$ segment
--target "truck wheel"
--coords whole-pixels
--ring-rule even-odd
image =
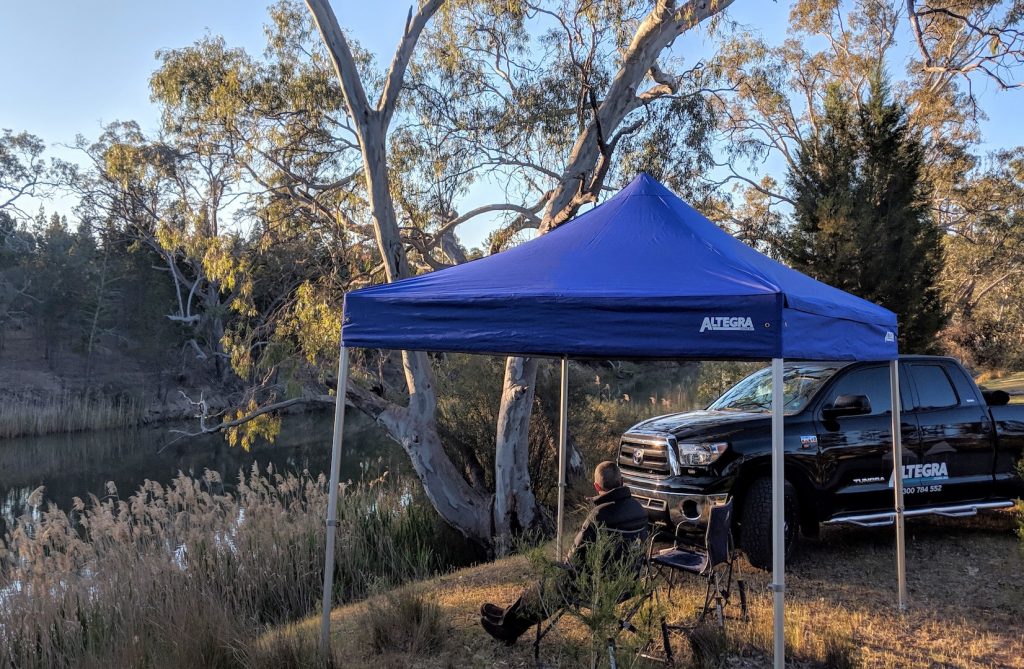
[[[770,569],[772,565],[772,483],[770,478],[764,477],[753,481],[746,493],[740,523],[740,538],[739,545],[752,565],[760,569]],[[785,519],[785,553],[788,560],[796,543],[799,529],[799,513],[797,495],[794,487],[787,481],[784,487]]]

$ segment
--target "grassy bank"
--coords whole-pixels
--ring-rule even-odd
[[[23,397],[9,398],[0,404],[0,439],[22,436],[35,436],[47,434],[129,427],[139,424],[142,413],[137,403],[127,398],[106,396],[99,393],[86,391],[75,393],[68,392],[39,397]]]
[[[327,485],[323,477],[254,471],[244,473],[231,493],[212,472],[199,481],[182,475],[167,487],[150,481],[130,497],[119,500],[116,489],[103,499],[76,500],[74,512],[39,508],[19,521],[0,547],[0,667],[249,667],[262,662],[253,641],[270,627],[308,615],[320,607]],[[340,499],[335,601],[344,601],[437,572],[456,551],[431,512],[403,481],[390,481],[386,478],[347,487]],[[42,489],[32,495],[42,500]]]
[[[787,573],[787,644],[789,661],[796,667],[1024,667],[1024,584],[1020,578],[1024,565],[1011,514],[1005,513],[964,521],[917,519],[908,523],[909,611],[902,615],[894,610],[895,574],[891,529],[828,528],[819,540],[807,542]],[[390,594],[334,610],[332,647],[346,667],[534,667],[530,642],[524,638],[511,650],[494,642],[479,628],[477,610],[481,601],[510,602],[534,573],[528,560],[520,556],[460,571],[404,587]],[[764,667],[771,663],[771,594],[767,589],[771,576],[742,564],[750,592],[750,622],[727,619],[724,640],[709,632],[699,636],[707,653],[700,658],[678,646],[690,666]],[[383,649],[367,640],[373,617],[393,599],[405,597],[435,604],[439,609],[438,620],[420,623],[443,630],[439,644],[410,653],[400,646]],[[590,666],[590,641],[578,621],[567,620],[543,645],[544,666]],[[314,647],[317,623],[315,618],[262,638],[259,645],[265,654],[276,648]],[[671,620],[691,619],[702,593],[694,580],[677,591],[664,613]],[[636,660],[632,648],[625,648],[619,658],[621,667],[664,666]]]

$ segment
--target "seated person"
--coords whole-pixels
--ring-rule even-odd
[[[558,580],[554,587],[559,592],[564,592],[575,575],[574,570],[586,564],[587,547],[596,541],[600,530],[616,533],[628,540],[621,543],[625,549],[633,541],[645,541],[648,535],[648,517],[645,509],[622,483],[621,473],[616,463],[605,461],[596,466],[593,486],[598,495],[592,499],[594,506],[584,522],[565,560],[566,575]],[[525,589],[515,603],[505,609],[490,603],[484,603],[481,607],[481,625],[493,638],[511,645],[528,629],[547,617],[543,605],[547,593],[542,582]]]

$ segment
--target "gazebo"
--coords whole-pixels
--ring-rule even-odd
[[[562,411],[559,448],[558,542],[562,535],[565,491],[567,364],[569,358],[772,361],[772,422],[774,666],[784,666],[784,567],[783,512],[784,452],[800,446],[785,442],[782,377],[784,360],[891,361],[893,462],[902,463],[899,409],[896,316],[890,311],[808,277],[768,257],[729,235],[645,173],[609,200],[547,234],[503,252],[448,269],[351,292],[345,298],[337,396],[343,397],[347,376],[347,350],[352,347],[553,357],[562,362]],[[336,509],[345,402],[337,402],[332,461],[322,631],[325,644],[329,627]],[[894,467],[894,503],[896,514],[898,604],[902,609],[906,599],[901,467]]]

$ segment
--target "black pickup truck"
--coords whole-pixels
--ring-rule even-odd
[[[698,527],[706,521],[709,507],[733,497],[737,509],[735,535],[752,564],[766,569],[771,563],[771,440],[770,435],[771,369],[762,369],[741,381],[705,410],[655,417],[632,427],[622,438],[617,457],[626,483],[655,520]],[[787,552],[796,542],[798,531],[814,537],[821,523],[850,523],[867,526],[892,524],[894,510],[889,363],[795,362],[784,366],[785,440],[785,507]],[[1010,507],[1024,491],[1016,466],[1024,448],[1024,405],[1010,405],[1003,391],[982,392],[957,360],[932,356],[905,356],[900,359],[904,485],[906,516],[933,514],[956,517],[974,515],[980,510]]]

